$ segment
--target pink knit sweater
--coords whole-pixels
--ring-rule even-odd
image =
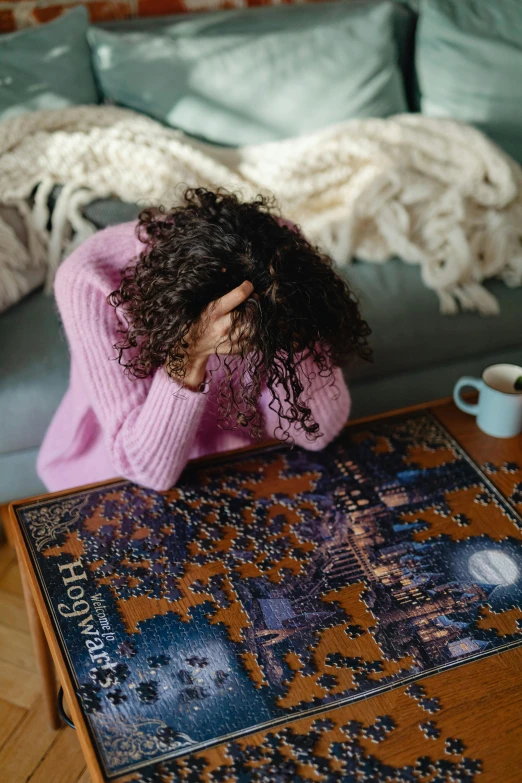
[[[118,341],[116,312],[106,301],[106,296],[120,285],[121,271],[141,250],[142,246],[135,234],[136,223],[127,223],[98,232],[78,248],[60,267],[55,284],[56,299],[67,337],[71,356],[70,384],[46,434],[38,459],[38,473],[50,491],[62,489],[121,476],[159,491],[166,490],[174,485],[189,458],[252,444],[252,440],[244,432],[222,430],[217,425],[217,408],[215,395],[191,391],[174,382],[161,367],[152,377],[142,380],[127,378],[116,360],[113,345]],[[350,398],[340,371],[336,370],[336,388],[328,387],[321,379],[312,395],[312,410],[324,436],[313,442],[307,441],[304,433],[291,428],[290,433],[296,443],[308,449],[320,450],[338,433],[349,414]],[[258,403],[264,416],[267,437],[273,437],[278,420],[268,406],[272,396],[265,388]],[[209,362],[220,363],[214,356]]]

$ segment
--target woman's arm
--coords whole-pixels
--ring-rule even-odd
[[[291,425],[288,432],[294,443],[309,450],[318,451],[325,447],[340,431],[348,419],[351,407],[351,398],[343,377],[342,371],[338,368],[333,369],[333,378],[316,377],[312,380],[310,390],[306,392],[311,398],[309,403],[314,419],[318,423],[320,432],[324,434],[315,440],[308,440],[303,429],[297,430],[295,425]],[[271,408],[278,408],[277,404],[270,406],[272,396],[269,390],[265,387],[259,403],[265,419],[265,428],[268,437],[281,437],[278,414]],[[306,375],[312,372],[317,373],[317,369],[311,358],[303,362],[303,369]],[[277,389],[278,395],[286,408],[284,401],[285,389]]]
[[[107,302],[108,289],[102,262],[98,263],[91,257],[96,245],[93,237],[88,248],[80,247],[61,266],[56,278],[55,293],[72,354],[79,367],[94,410],[102,428],[115,472],[126,478],[159,491],[167,490],[175,484],[188,459],[206,402],[206,395],[183,387],[169,377],[163,368],[158,369],[152,378],[142,380],[127,377],[115,358],[114,344],[119,340],[115,310]]]

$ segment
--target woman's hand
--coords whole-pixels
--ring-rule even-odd
[[[231,312],[246,300],[253,293],[254,288],[251,282],[245,280],[242,284],[220,298],[211,302],[203,312],[200,322],[189,331],[187,338],[189,344],[188,351],[189,356],[183,381],[185,386],[194,390],[198,390],[204,380],[208,358],[214,354],[225,354],[234,353],[237,346],[237,336],[231,333]]]

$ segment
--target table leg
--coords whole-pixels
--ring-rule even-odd
[[[54,664],[52,657],[31,591],[23,563],[19,562],[20,567],[26,610],[28,615],[31,634],[33,642],[42,685],[44,703],[52,729],[58,729],[63,725],[58,712],[56,678]]]

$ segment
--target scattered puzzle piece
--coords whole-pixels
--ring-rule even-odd
[[[450,738],[445,739],[445,753],[452,755],[462,755],[465,750],[465,745],[460,739]]]
[[[429,721],[424,723],[419,724],[419,727],[424,734],[428,739],[437,739],[440,735],[440,729],[438,729],[436,725],[433,721]]]
[[[423,698],[426,694],[424,687],[418,683],[413,683],[406,688],[406,694],[417,700]]]
[[[432,698],[421,698],[419,703],[422,709],[432,714],[438,712],[441,708],[440,702],[438,698],[434,697]]]

